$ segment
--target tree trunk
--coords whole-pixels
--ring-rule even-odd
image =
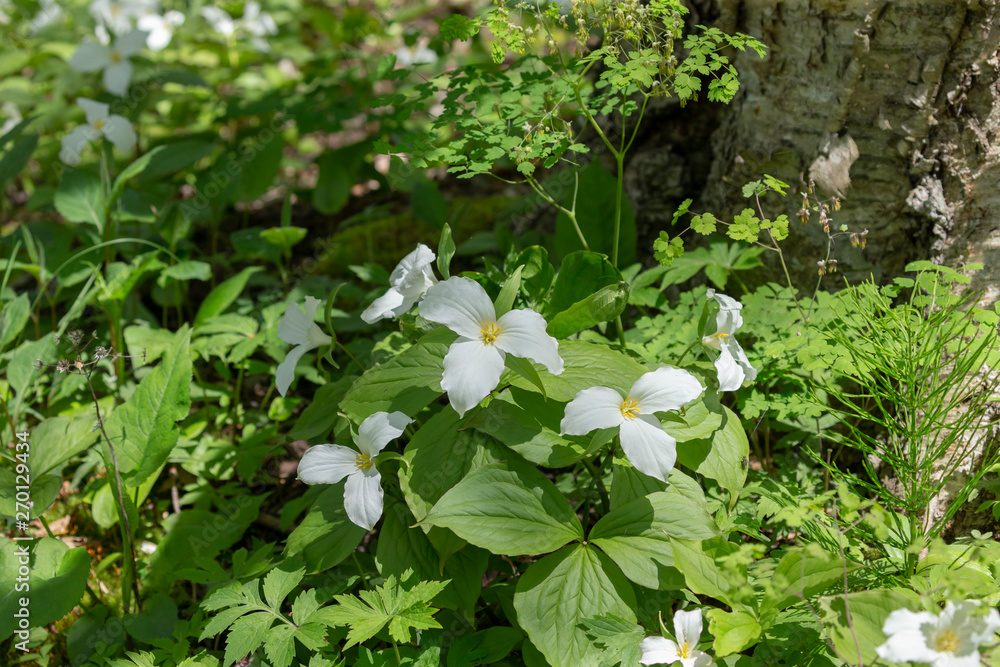
[[[736,56],[742,90],[729,106],[701,103],[682,109],[669,98],[654,107],[643,140],[627,163],[627,186],[637,210],[640,239],[649,239],[668,227],[671,214],[684,197],[694,198],[692,210],[711,211],[728,220],[749,204],[741,195],[741,185],[768,173],[800,189],[813,176],[821,198],[843,193],[843,209],[832,216],[835,227],[846,223],[851,231],[870,230],[865,251],[840,241],[833,251],[841,273],[853,282],[873,276],[878,282],[901,274],[909,261],[928,258],[952,266],[981,261],[986,267],[973,275],[972,288],[984,291],[983,306],[1000,298],[1000,0],[910,0],[903,2],[852,0],[706,0],[696,3],[694,22],[755,35],[770,48],[764,61],[750,53]],[[826,239],[814,218],[810,225],[794,226],[784,246],[799,289],[816,281],[816,262],[825,256]],[[764,209],[771,217],[784,212],[794,220],[802,198],[791,195],[784,200],[768,197]],[[842,276],[825,277],[824,286],[835,290],[843,285]],[[980,433],[979,455],[991,437]],[[769,278],[779,279],[773,265]]]

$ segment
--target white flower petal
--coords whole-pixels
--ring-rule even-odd
[[[138,18],[138,27],[148,33],[146,44],[152,51],[159,51],[165,48],[171,40],[173,35],[173,28],[183,22],[183,15],[176,11],[172,11],[163,16],[152,14],[146,14]],[[180,22],[176,21],[179,16]]]
[[[287,307],[279,322],[278,333],[279,338],[288,343],[298,345],[303,344],[313,347],[331,343],[332,339],[328,336],[315,324],[314,320],[316,311],[321,301],[311,296],[306,296],[304,308],[290,302]]]
[[[743,320],[741,314],[742,304],[727,295],[715,293],[714,289],[709,288],[706,292],[706,296],[715,300],[719,305],[719,311],[717,314],[717,328],[719,333],[725,333],[731,335],[742,326]]]
[[[682,406],[698,397],[705,390],[699,381],[688,371],[671,367],[663,367],[643,375],[631,386],[629,396],[638,403],[641,413],[650,413],[673,410],[677,410]]]
[[[373,466],[363,473],[353,474],[348,477],[345,486],[344,502],[347,515],[353,523],[368,530],[372,530],[382,514],[383,508],[383,492],[380,485],[380,476]]]
[[[105,89],[109,92],[117,96],[124,96],[127,92],[132,76],[133,68],[131,62],[126,59],[117,63],[110,65],[104,69],[103,76],[103,81]]]
[[[927,638],[920,626],[928,624],[935,628],[937,623],[937,616],[928,612],[920,612],[916,613],[906,609],[892,611],[883,624],[883,633],[888,636],[888,641],[876,648],[876,653],[882,658],[890,662],[899,662],[916,661],[929,663],[934,661],[938,654],[927,646]]]
[[[129,32],[119,37],[115,40],[113,48],[123,59],[139,53],[144,47],[146,43],[148,35],[146,31],[137,29]]]
[[[93,72],[103,69],[111,63],[111,52],[109,48],[103,45],[94,42],[86,41],[79,45],[72,55],[69,61],[69,65],[73,70],[81,72]]]
[[[396,311],[402,308],[406,301],[401,293],[391,286],[384,294],[371,303],[372,304],[361,313],[361,319],[367,323],[372,324],[384,318],[389,318],[397,315]],[[406,312],[407,308],[401,312]]]
[[[663,482],[667,482],[667,478],[676,461],[676,440],[664,431],[660,423],[653,415],[640,414],[634,419],[625,419],[620,428],[620,439],[623,450],[631,464],[640,471]]]
[[[88,125],[95,126],[97,122],[108,118],[109,112],[109,105],[86,98],[77,98],[76,103],[84,112]]]
[[[214,30],[221,33],[227,37],[233,34],[236,28],[235,22],[229,14],[220,8],[210,6],[201,8],[200,12]]]
[[[510,310],[498,319],[497,326],[499,331],[494,344],[502,350],[516,357],[531,359],[545,366],[551,374],[556,375],[563,373],[564,364],[558,352],[558,341],[546,333],[546,321],[538,312],[528,309]]]
[[[61,143],[60,157],[61,161],[68,165],[76,165],[80,163],[80,156],[85,146],[91,141],[100,137],[100,133],[96,130],[88,125],[81,125],[76,127],[69,133],[62,138]]]
[[[451,345],[443,363],[442,388],[447,392],[450,403],[460,416],[477,405],[497,386],[504,367],[504,354],[492,345],[487,345],[480,341],[461,337]]]
[[[420,313],[425,319],[442,324],[465,338],[474,339],[481,338],[484,324],[496,322],[495,308],[484,288],[473,280],[463,277],[453,277],[445,281],[440,282],[429,289],[420,305]]]
[[[286,357],[279,365],[276,370],[276,387],[280,395],[284,397],[290,385],[294,378],[295,367],[304,354],[312,348],[305,345],[299,345],[292,348],[288,353]]]
[[[717,370],[719,385],[718,391],[734,391],[741,387],[746,375],[744,370],[734,357],[730,348],[724,345],[720,349],[720,353],[714,363]]]
[[[115,114],[111,114],[104,122],[101,130],[105,137],[121,152],[126,153],[131,151],[136,145],[137,138],[132,125],[127,119],[122,116]]]
[[[671,640],[663,637],[646,637],[640,644],[641,657],[639,662],[644,665],[665,664],[669,664],[677,661],[680,657],[677,644]]]
[[[349,448],[337,445],[327,444],[311,446],[303,455],[298,465],[298,478],[308,484],[335,484],[349,475],[359,472],[357,462],[357,452]]]
[[[434,252],[424,244],[418,244],[416,248],[401,260],[390,275],[390,284],[394,287],[398,286],[410,276],[422,273],[424,269],[429,267],[436,257]]]
[[[398,438],[413,420],[405,414],[397,411],[392,413],[382,412],[376,412],[364,420],[359,427],[357,443],[359,450],[369,457],[374,457],[392,440]]]
[[[702,617],[702,611],[700,608],[691,611],[679,610],[674,614],[673,621],[676,639],[682,644],[686,644],[693,649],[700,641],[703,626]]]
[[[621,409],[623,399],[618,392],[607,387],[593,387],[580,391],[566,407],[565,413],[560,425],[561,433],[569,435],[584,435],[596,429],[616,428],[626,421]]]

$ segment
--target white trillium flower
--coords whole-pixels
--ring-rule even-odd
[[[995,609],[991,609],[984,615],[975,613],[980,602],[967,599],[956,604],[949,600],[940,615],[927,612],[915,612],[905,609],[894,610],[887,618],[883,626],[883,632],[889,639],[875,650],[881,658],[893,663],[910,662],[928,663],[934,667],[978,667],[980,663],[979,646],[994,638],[1000,627],[1000,613]]]
[[[119,35],[129,32],[133,26],[133,19],[139,18],[142,14],[157,12],[159,5],[158,0],[94,0],[89,6],[89,11],[100,26],[110,30],[114,34]]]
[[[654,413],[675,410],[698,397],[704,389],[698,380],[687,371],[671,367],[665,367],[643,374],[633,385],[624,399],[616,390],[601,385],[580,391],[566,407],[564,417],[561,422],[561,434],[584,435],[598,429],[618,428],[622,447],[627,458],[636,469],[665,483],[676,461],[676,440],[664,431],[662,425]]]
[[[236,21],[225,11],[217,7],[209,6],[201,9],[201,14],[215,31],[220,33],[228,38],[234,34],[236,30]]]
[[[67,165],[79,165],[81,151],[89,142],[102,137],[107,138],[121,153],[130,152],[136,145],[136,136],[132,124],[125,117],[115,114],[109,114],[109,105],[85,98],[77,98],[76,102],[84,111],[88,123],[76,127],[61,140],[60,159]]]
[[[72,69],[82,72],[91,72],[103,70],[103,82],[107,91],[118,96],[125,96],[133,73],[133,67],[129,58],[142,50],[146,43],[147,33],[142,30],[134,30],[116,38],[110,47],[96,42],[88,41],[78,47],[70,59],[69,64]]]
[[[719,391],[732,391],[740,388],[745,380],[754,380],[758,373],[750,363],[745,353],[734,337],[735,331],[741,327],[743,322],[741,314],[742,304],[728,296],[716,293],[714,289],[708,288],[705,297],[713,299],[719,304],[719,311],[717,315],[717,332],[702,338],[702,344],[719,351],[719,355],[714,363],[718,371]]]
[[[201,14],[215,31],[220,33],[229,39],[239,30],[245,30],[252,35],[251,40],[257,49],[263,52],[267,52],[271,49],[265,38],[278,33],[278,27],[270,14],[261,10],[260,2],[250,1],[245,4],[243,16],[239,19],[235,19],[222,9],[210,6],[201,9]]]
[[[642,654],[639,662],[644,665],[669,664],[679,661],[683,667],[702,667],[710,664],[712,660],[708,653],[695,649],[701,638],[703,624],[701,609],[690,611],[679,610],[674,615],[673,619],[676,641],[661,637],[647,637],[639,644]]]
[[[295,304],[289,304],[279,322],[278,335],[284,342],[294,345],[276,371],[276,386],[281,397],[285,395],[294,377],[295,366],[305,353],[315,348],[331,344],[333,339],[322,331],[314,321],[316,310],[322,301],[308,295],[305,301],[304,310]]]
[[[494,305],[481,285],[466,277],[453,277],[429,288],[420,306],[420,313],[425,319],[443,324],[460,336],[450,347],[444,359],[441,386],[447,393],[452,406],[461,417],[495,389],[503,371],[506,354],[535,361],[545,366],[552,375],[559,375],[565,366],[558,352],[558,341],[546,333],[546,322],[540,314],[530,309],[512,310],[497,318]]]
[[[378,298],[362,313],[361,318],[370,324],[384,318],[398,317],[412,308],[432,285],[437,284],[432,265],[436,257],[434,252],[424,244],[418,244],[416,249],[402,259],[390,275],[390,287],[385,294]]]
[[[359,427],[357,441],[358,451],[345,447],[332,444],[323,444],[310,447],[303,456],[298,467],[298,477],[307,484],[335,484],[345,478],[344,502],[347,515],[352,522],[369,531],[375,526],[383,511],[383,494],[380,482],[381,478],[373,460],[390,441],[400,436],[412,420],[402,412],[377,412],[365,419]]]
[[[175,29],[183,24],[185,18],[183,14],[175,10],[171,10],[162,15],[151,13],[140,16],[138,20],[138,27],[148,33],[146,44],[152,51],[159,51],[163,49],[170,43]]]
[[[17,105],[11,102],[4,102],[0,107],[0,113],[3,113],[0,117],[0,135],[5,134],[12,129],[24,119]]]
[[[425,45],[416,45],[409,47],[404,45],[398,48],[395,53],[398,64],[405,67],[424,64],[432,64],[438,61],[438,54],[434,51]]]

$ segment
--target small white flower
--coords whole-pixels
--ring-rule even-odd
[[[114,34],[119,35],[129,32],[133,26],[133,20],[146,13],[156,12],[159,4],[157,0],[94,0],[89,7],[89,11],[100,26],[104,27]]]
[[[345,447],[332,444],[323,444],[310,447],[303,456],[298,467],[298,478],[308,484],[334,484],[345,478],[344,502],[347,515],[353,523],[370,531],[380,518],[383,508],[383,494],[380,483],[380,475],[373,460],[390,441],[400,436],[412,420],[402,412],[377,412],[365,419],[359,427],[357,441],[358,451]]]
[[[138,20],[138,27],[148,33],[146,44],[152,51],[159,51],[165,48],[171,41],[175,28],[183,24],[185,16],[176,10],[171,10],[162,15],[151,13],[140,16]]]
[[[103,82],[107,91],[118,96],[125,96],[133,73],[133,67],[129,58],[142,50],[146,42],[147,32],[140,30],[134,30],[115,38],[111,47],[92,41],[83,42],[73,54],[69,62],[70,68],[82,72],[91,72],[103,70]]]
[[[529,309],[512,310],[497,319],[495,308],[485,290],[473,280],[463,277],[453,277],[429,288],[420,306],[420,313],[425,319],[443,324],[459,335],[444,358],[441,386],[447,393],[452,406],[461,417],[496,388],[503,370],[506,354],[533,360],[543,365],[555,376],[563,372],[563,361],[558,353],[558,341],[546,333],[546,322],[540,314]]]
[[[62,8],[57,4],[56,0],[39,0],[39,10],[31,20],[29,30],[30,34],[36,34],[49,25],[55,22],[62,16],[63,12]]]
[[[284,397],[294,377],[295,366],[304,354],[310,350],[333,343],[332,338],[323,332],[314,320],[316,311],[322,301],[308,295],[305,301],[304,310],[295,304],[289,304],[279,322],[278,335],[285,342],[294,345],[276,371],[276,386],[280,395]]]
[[[438,61],[438,54],[424,44],[419,43],[410,47],[404,46],[399,47],[395,52],[398,65],[405,67],[409,67],[415,65],[432,64]]]
[[[362,313],[361,318],[369,324],[384,318],[398,317],[415,305],[430,287],[437,283],[433,273],[434,252],[423,244],[418,244],[416,249],[402,259],[390,275],[390,287],[385,294],[378,298]]]
[[[0,107],[0,113],[2,113],[2,125],[0,125],[0,135],[5,134],[12,129],[24,119],[17,105],[11,102],[4,102]]]
[[[994,638],[995,633],[1000,629],[1000,613],[995,609],[988,610],[987,614],[975,613],[980,602],[967,599],[956,604],[951,601],[946,602],[945,609],[937,616],[929,612],[913,612],[906,609],[895,610],[887,618],[883,626],[883,632],[889,639],[875,650],[881,658],[893,663],[910,662],[928,663],[934,667],[978,667],[980,661],[979,646]]]
[[[125,117],[115,114],[109,114],[109,105],[85,98],[77,98],[76,102],[84,111],[88,123],[76,127],[61,140],[60,159],[67,165],[79,165],[81,151],[91,141],[105,136],[121,153],[130,152],[136,145],[136,135],[132,125]]]
[[[745,353],[734,337],[735,331],[739,329],[743,322],[741,314],[742,304],[728,296],[716,293],[714,289],[709,288],[706,293],[707,298],[715,299],[719,306],[719,311],[717,315],[717,332],[702,338],[702,344],[719,351],[719,356],[714,362],[718,372],[719,391],[732,391],[740,388],[745,380],[754,380],[758,372],[750,363]]]
[[[227,12],[217,7],[209,6],[201,9],[200,13],[214,30],[228,37],[232,36],[236,30],[236,22]]]
[[[213,29],[228,38],[232,37],[238,30],[245,30],[252,35],[251,40],[257,49],[263,52],[267,52],[271,49],[265,38],[278,33],[278,27],[270,14],[261,10],[260,3],[253,1],[245,3],[243,16],[239,19],[235,19],[223,10],[213,6],[201,8],[201,13]]]
[[[665,482],[676,461],[676,440],[664,431],[662,425],[654,413],[675,410],[698,397],[704,389],[695,377],[685,370],[669,367],[665,367],[643,374],[633,385],[624,399],[616,390],[601,385],[580,391],[566,407],[560,430],[563,434],[583,435],[597,429],[618,428],[623,451],[634,467],[644,473]]]
[[[708,654],[695,648],[700,640],[703,625],[701,609],[690,611],[677,610],[673,619],[676,641],[661,637],[647,637],[639,644],[642,655],[639,662],[644,665],[661,664],[670,664],[679,661],[683,667],[702,667],[710,664],[712,660]]]

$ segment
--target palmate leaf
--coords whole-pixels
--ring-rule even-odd
[[[349,626],[346,648],[365,642],[388,625],[391,636],[396,642],[409,642],[411,629],[441,628],[440,624],[432,618],[437,609],[427,604],[450,582],[421,581],[411,586],[406,582],[412,580],[413,571],[407,570],[398,584],[394,575],[387,576],[385,584],[372,591],[361,591],[358,597],[351,595],[334,596],[339,605],[319,611],[317,620],[331,626]]]
[[[605,650],[601,655],[602,665],[609,667],[619,664],[631,666],[637,664],[642,656],[639,645],[645,636],[645,631],[641,626],[613,614],[603,614],[580,622],[587,634],[597,646],[601,647]]]

